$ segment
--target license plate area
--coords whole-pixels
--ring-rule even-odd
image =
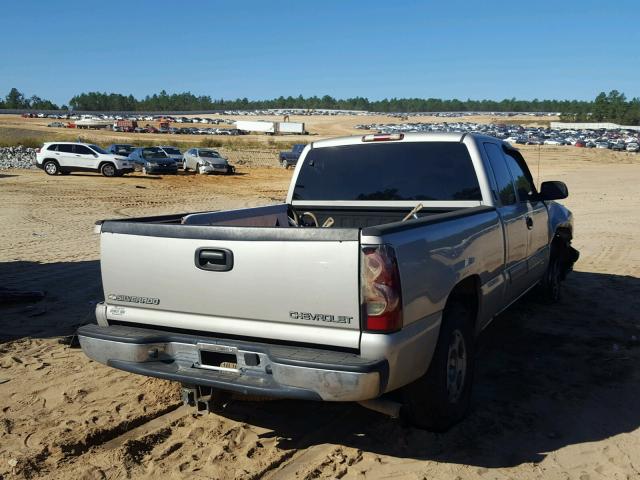
[[[207,345],[199,344],[199,362],[196,366],[200,368],[236,373],[240,372],[238,365],[238,348],[220,345]]]

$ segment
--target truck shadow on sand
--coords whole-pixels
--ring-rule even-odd
[[[79,325],[95,322],[94,305],[103,298],[99,265],[99,261],[90,261],[50,263],[24,261],[0,262],[0,287],[20,292],[41,291],[45,294],[42,300],[33,302],[13,301],[0,302],[0,342],[28,336],[34,338],[47,338],[72,335]]]
[[[515,466],[527,462],[539,462],[550,452],[572,444],[596,441],[640,428],[640,340],[640,279],[634,277],[582,272],[574,272],[567,281],[562,303],[554,306],[543,305],[533,293],[498,317],[480,337],[472,410],[467,418],[446,433],[436,434],[413,428],[353,404],[335,404],[308,402],[266,402],[258,405],[247,402],[232,404],[222,415],[271,429],[279,438],[280,448],[304,448],[316,444],[331,443],[356,448],[362,451],[399,457],[478,466],[487,468]]]
[[[548,453],[569,445],[596,441],[640,428],[640,279],[627,276],[582,272],[574,272],[566,283],[564,298],[558,306],[543,305],[533,293],[500,315],[480,337],[472,409],[468,417],[445,434],[434,434],[410,427],[354,404],[283,401],[248,402],[235,400],[221,412],[223,416],[269,429],[263,436],[277,437],[280,449],[298,449],[329,443],[396,457],[471,465],[487,468],[515,466],[525,462],[540,462]],[[0,342],[23,337],[46,338],[71,335],[79,325],[94,322],[94,305],[103,298],[98,261],[47,263],[14,261],[0,263],[0,286],[20,290],[44,290],[47,296],[38,303],[0,304]]]

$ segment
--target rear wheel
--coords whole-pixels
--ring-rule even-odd
[[[51,161],[46,161],[43,166],[44,171],[49,175],[54,175],[58,174],[60,170],[58,164],[54,161],[49,160]]]
[[[425,375],[403,389],[404,405],[403,411],[405,418],[418,427],[433,431],[445,431],[465,417],[470,405],[471,391],[475,362],[475,348],[471,310],[462,300],[452,300],[443,313],[439,337],[433,357]]]
[[[288,169],[288,164],[286,160],[282,160],[281,163],[282,167],[286,169]]]
[[[114,177],[117,173],[116,169],[114,165],[110,163],[106,163],[102,165],[101,170],[102,175],[106,177]]]

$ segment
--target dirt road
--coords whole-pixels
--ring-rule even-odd
[[[583,253],[559,306],[544,306],[532,295],[500,316],[481,337],[472,412],[466,420],[445,434],[433,434],[407,427],[356,405],[281,401],[259,402],[235,401],[219,414],[200,416],[180,405],[176,384],[123,373],[89,361],[81,352],[57,343],[59,338],[92,319],[93,304],[101,299],[98,238],[91,232],[94,221],[102,218],[239,207],[273,202],[283,199],[291,172],[277,169],[246,169],[235,177],[183,177],[154,179],[137,176],[111,179],[86,174],[51,178],[38,171],[0,171],[0,279],[3,286],[47,290],[46,300],[32,305],[0,306],[0,478],[196,478],[297,479],[326,478],[551,479],[640,478],[640,258],[636,244],[640,230],[640,161],[630,155],[565,147],[541,149],[540,177],[567,181],[571,195],[566,202],[576,217],[576,247]],[[535,174],[538,149],[529,148],[523,151]]]

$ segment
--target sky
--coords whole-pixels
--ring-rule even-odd
[[[593,99],[599,92],[617,89],[630,97],[640,96],[640,1],[540,0],[535,2],[442,0],[438,1],[330,1],[182,1],[110,0],[106,2],[25,0],[3,3],[0,24],[0,97],[14,86],[28,96],[35,94],[65,105],[74,94],[90,91],[116,92],[141,97],[164,90],[171,93],[188,91],[217,98],[263,99],[289,95],[381,98],[401,97],[477,99]]]

